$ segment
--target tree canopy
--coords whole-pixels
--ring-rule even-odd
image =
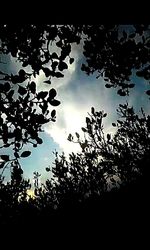
[[[117,87],[117,93],[122,96],[129,95],[129,90],[135,86],[135,82],[132,82],[131,77],[134,70],[137,76],[149,81],[149,38],[149,25],[131,25],[127,26],[119,25],[56,25],[42,24],[44,25],[28,24],[24,25],[0,24],[0,51],[2,55],[9,54],[20,62],[22,66],[17,75],[0,71],[1,78],[0,91],[0,98],[1,104],[0,113],[1,135],[2,147],[6,147],[13,146],[15,161],[18,161],[19,157],[27,157],[31,152],[27,152],[22,155],[18,153],[23,148],[23,144],[32,143],[34,148],[43,141],[38,135],[42,130],[42,125],[50,121],[55,121],[56,117],[56,112],[54,108],[49,115],[49,105],[56,106],[60,104],[59,100],[55,99],[57,93],[55,89],[51,87],[50,91],[42,91],[37,94],[36,86],[36,82],[32,80],[32,76],[39,75],[41,70],[44,72],[46,78],[45,83],[50,85],[53,77],[60,78],[64,76],[64,70],[68,70],[68,65],[65,59],[69,57],[69,63],[72,64],[75,59],[70,57],[73,43],[80,44],[81,40],[83,41],[83,54],[86,60],[86,64],[82,64],[81,69],[89,75],[96,72],[97,78],[101,76],[107,81],[106,88]],[[2,155],[5,162],[10,161],[9,155]],[[26,66],[31,66],[31,70],[25,71]],[[150,89],[145,92],[150,95]],[[52,49],[55,45],[55,49],[54,53]],[[5,165],[2,162],[1,168]]]
[[[85,135],[84,139],[80,139],[80,135],[76,133],[76,140],[74,141],[74,137],[70,134],[68,138],[71,142],[78,142],[82,149],[82,153],[72,154],[69,155],[69,159],[68,161],[63,153],[60,157],[56,154],[55,166],[51,169],[54,175],[54,183],[47,182],[48,197],[52,197],[48,192],[54,192],[55,189],[56,200],[62,201],[62,197],[68,196],[68,203],[74,196],[80,201],[95,195],[99,196],[114,187],[115,188],[129,184],[144,176],[145,179],[149,174],[149,167],[150,161],[149,157],[150,151],[150,116],[144,113],[143,109],[141,109],[141,115],[135,114],[134,109],[127,104],[121,105],[120,103],[118,110],[117,110],[119,118],[116,123],[111,124],[116,127],[116,131],[114,135],[104,133],[103,119],[108,115],[103,111],[98,112],[93,108],[91,109],[91,113],[86,119],[86,127],[82,129]]]
[[[140,212],[144,203],[147,198],[148,188],[150,157],[149,159],[150,149],[150,117],[144,113],[142,108],[140,114],[136,114],[133,108],[126,104],[122,105],[120,104],[117,111],[119,116],[117,121],[111,125],[117,129],[113,136],[104,132],[103,120],[108,115],[103,111],[96,111],[92,106],[91,112],[86,119],[86,126],[81,129],[86,133],[83,140],[76,131],[75,139],[71,134],[68,138],[72,143],[76,142],[80,144],[82,151],[81,153],[71,153],[68,160],[64,154],[60,155],[56,152],[55,164],[52,168],[53,177],[51,177],[41,186],[36,185],[34,197],[28,197],[27,189],[29,189],[30,183],[22,178],[22,173],[17,166],[13,168],[12,176],[12,180],[6,184],[1,183],[0,198],[1,215],[3,223],[15,223],[12,225],[25,225],[30,223],[31,217],[35,224],[51,223],[53,226],[57,222],[59,226],[63,223],[63,226],[70,225],[70,220],[74,223],[79,223],[80,220],[84,218],[85,222],[88,215],[88,221],[93,219],[100,220],[102,231],[105,222],[110,223],[118,223],[117,212],[121,217],[123,212],[127,222],[130,218],[130,211],[126,210],[129,204],[131,209],[135,209]],[[52,170],[47,167],[46,169],[49,173]],[[35,173],[37,177],[40,175]]]
[[[130,94],[129,93],[130,88],[133,88],[135,83],[131,83],[132,70],[136,71],[137,76],[142,77],[149,81],[149,54],[150,34],[149,25],[78,25],[37,25],[33,24],[25,25],[15,25],[8,24],[0,26],[1,52],[5,54],[11,53],[12,56],[17,58],[21,62],[23,67],[30,65],[32,68],[34,75],[39,74],[40,69],[44,71],[46,77],[52,78],[53,77],[63,77],[62,71],[68,68],[68,66],[65,60],[69,55],[69,63],[73,63],[74,59],[70,57],[72,43],[80,44],[81,40],[83,40],[83,53],[86,59],[86,65],[82,64],[82,70],[89,74],[97,72],[98,77],[103,76],[109,83],[105,87],[117,87],[121,90],[117,94],[124,95]],[[56,52],[51,52],[54,45],[56,46]],[[43,66],[50,62],[49,69]],[[59,56],[57,52],[58,48],[61,51]]]
[[[105,88],[117,88],[117,93],[121,96],[129,95],[136,84],[133,80],[133,74],[149,82],[150,78],[150,68],[149,64],[150,52],[150,25],[79,25],[19,24],[15,25],[9,24],[0,24],[0,52],[3,56],[8,55],[15,58],[22,64],[17,74],[0,69],[0,148],[4,150],[11,147],[13,151],[13,157],[7,154],[1,154],[1,160],[0,167],[2,171],[0,177],[0,215],[4,224],[7,220],[11,221],[16,218],[15,223],[24,222],[28,216],[28,211],[32,211],[30,215],[34,217],[35,221],[43,218],[44,214],[51,218],[69,210],[76,214],[76,209],[86,207],[87,203],[91,207],[93,202],[105,200],[104,211],[108,204],[106,192],[114,195],[119,186],[122,191],[127,184],[132,187],[132,195],[138,194],[134,191],[140,187],[133,188],[132,183],[142,180],[142,190],[146,189],[149,175],[150,156],[150,116],[145,114],[141,107],[141,115],[136,114],[133,107],[127,104],[120,104],[117,111],[119,116],[118,120],[111,125],[117,130],[114,135],[104,133],[103,120],[107,115],[104,111],[97,111],[92,107],[91,112],[86,119],[86,127],[82,128],[84,139],[76,132],[76,142],[70,133],[68,140],[79,144],[82,150],[80,154],[71,153],[68,160],[64,154],[56,156],[54,167],[52,168],[53,178],[48,179],[40,188],[38,184],[38,178],[36,183],[34,198],[29,196],[27,192],[30,187],[30,181],[23,180],[23,172],[18,159],[29,157],[32,151],[24,150],[25,144],[31,144],[35,147],[43,142],[40,136],[44,123],[56,121],[56,112],[55,107],[60,105],[55,88],[50,88],[53,78],[63,78],[69,64],[75,63],[71,53],[73,43],[79,45],[83,42],[83,55],[86,61],[80,69],[88,75],[96,73],[96,78],[103,77],[106,82]],[[36,78],[42,71],[46,77],[43,83],[50,87],[48,91],[37,91]],[[4,183],[3,172],[10,163],[11,169],[11,182]],[[150,94],[150,90],[147,90],[145,97]],[[35,172],[35,178],[39,176],[38,172]],[[49,173],[51,170],[48,166],[46,169]],[[108,215],[106,212],[104,217]]]

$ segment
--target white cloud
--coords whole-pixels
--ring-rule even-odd
[[[106,89],[104,85],[105,85],[104,80],[100,79],[96,80],[96,78],[88,76],[83,72],[80,79],[77,74],[77,69],[82,52],[83,46],[82,44],[78,46],[74,44],[72,47],[71,57],[75,58],[74,64],[69,65],[68,61],[69,57],[66,61],[69,67],[64,73],[64,77],[59,79],[55,78],[52,79],[52,84],[50,85],[42,82],[46,79],[42,70],[40,71],[40,75],[36,77],[37,89],[39,91],[43,90],[47,90],[47,91],[51,88],[56,88],[58,95],[57,99],[61,100],[61,105],[56,108],[57,114],[57,119],[55,123],[46,124],[44,127],[48,135],[53,138],[54,142],[58,144],[61,150],[67,154],[71,152],[76,152],[81,149],[78,144],[75,144],[68,141],[67,138],[70,133],[74,135],[75,131],[82,135],[81,127],[85,127],[85,118],[93,105],[97,111],[102,110],[109,114],[104,120],[104,125],[106,133],[111,133],[112,135],[115,130],[111,124],[116,121],[116,109],[119,103],[124,103],[128,99],[130,105],[134,105],[138,99],[143,98],[136,88],[132,94],[131,98],[125,98],[121,97],[116,94],[116,89]],[[53,46],[51,52],[56,51],[54,52],[59,53],[59,49]],[[50,107],[52,111],[53,107]]]
[[[53,125],[52,123],[45,125],[45,130],[53,139],[59,146],[61,150],[67,154],[72,152],[76,152],[80,150],[79,144],[75,144],[68,141],[67,138],[70,132],[73,136],[76,131],[83,136],[81,128],[85,126],[85,118],[90,112],[92,106],[94,106],[97,111],[103,110],[108,112],[108,118],[104,122],[106,126],[106,131],[113,133],[113,129],[110,123],[112,116],[112,111],[114,115],[115,107],[115,100],[112,101],[111,94],[110,90],[106,91],[104,86],[103,80],[96,80],[88,78],[84,80],[80,83],[77,80],[75,83],[75,87],[72,86],[73,82],[71,81],[69,77],[68,82],[63,85],[58,89],[59,95],[62,101],[61,105],[57,109],[57,120]],[[75,72],[72,73],[75,74]]]
[[[56,123],[52,124],[48,124],[45,126],[45,130],[53,139],[59,146],[61,150],[68,154],[72,152],[76,152],[80,149],[79,145],[67,141],[67,138],[70,133],[73,135],[77,132],[82,135],[81,127],[85,127],[85,118],[90,111],[92,106],[98,111],[103,110],[107,113],[107,117],[103,120],[104,126],[104,132],[113,134],[116,129],[112,126],[112,122],[116,122],[118,118],[116,110],[118,107],[119,103],[124,104],[127,100],[129,104],[135,106],[137,99],[137,89],[133,92],[131,96],[124,98],[116,94],[116,89],[105,89],[105,83],[103,79],[96,80],[95,77],[89,77],[84,76],[81,81],[81,83],[77,76],[75,79],[76,71],[74,71],[71,78],[66,78],[66,82],[58,90],[59,95],[62,101],[61,105],[57,109],[57,119]],[[140,103],[142,96],[139,96]],[[138,91],[138,95],[141,93]]]

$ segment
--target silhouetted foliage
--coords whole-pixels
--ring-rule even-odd
[[[55,164],[52,169],[53,177],[40,187],[38,181],[39,173],[35,171],[35,190],[33,198],[29,197],[27,192],[31,187],[30,182],[23,179],[23,173],[18,159],[30,156],[31,152],[24,149],[24,145],[31,144],[35,147],[43,142],[39,135],[42,130],[42,125],[50,121],[54,122],[56,118],[56,110],[49,111],[49,106],[57,106],[61,103],[56,98],[57,92],[53,87],[48,91],[37,92],[35,77],[43,70],[45,77],[44,83],[50,86],[53,78],[64,78],[64,73],[68,68],[68,64],[74,63],[74,59],[70,55],[73,43],[79,44],[83,40],[83,51],[86,61],[80,69],[89,75],[96,72],[97,78],[102,77],[107,81],[106,88],[117,87],[117,93],[121,96],[129,95],[129,91],[137,84],[131,80],[135,71],[137,77],[141,77],[148,82],[150,78],[149,53],[150,38],[149,33],[149,25],[133,25],[129,26],[115,25],[38,25],[32,24],[24,25],[0,24],[0,54],[9,54],[20,62],[23,68],[16,74],[0,71],[0,135],[1,149],[12,147],[14,157],[4,153],[0,155],[1,159],[0,166],[2,171],[0,177],[0,218],[2,223],[28,224],[30,219],[37,223],[45,218],[57,218],[66,221],[66,213],[72,218],[71,212],[77,217],[86,219],[86,211],[96,220],[99,213],[109,221],[117,213],[120,200],[125,208],[130,204],[137,204],[147,186],[149,176],[150,154],[150,118],[141,108],[141,116],[136,115],[133,108],[127,104],[119,105],[118,112],[120,118],[111,125],[117,129],[114,135],[104,133],[103,120],[107,115],[104,111],[97,112],[92,106],[91,113],[86,119],[86,127],[81,129],[84,133],[84,140],[76,131],[76,139],[70,134],[67,140],[77,142],[80,146],[83,152],[70,154],[68,160],[63,153],[60,157],[56,152]],[[5,170],[9,165],[11,170],[11,181],[5,184],[3,175]],[[112,202],[111,196],[116,204],[109,214],[108,208]],[[150,89],[145,93],[150,96]],[[48,166],[46,171],[51,172]],[[31,69],[25,70],[27,66]]]
[[[116,127],[116,131],[114,135],[104,133],[103,120],[107,115],[104,111],[96,112],[94,108],[91,109],[91,113],[86,119],[86,127],[82,129],[84,133],[84,139],[80,139],[80,135],[76,133],[77,142],[75,141],[72,135],[67,136],[69,141],[70,141],[79,143],[82,149],[82,153],[72,154],[71,153],[68,160],[63,153],[60,157],[56,152],[56,158],[54,167],[52,169],[54,179],[47,180],[45,188],[40,191],[40,197],[53,206],[59,207],[64,206],[68,207],[72,206],[73,207],[77,204],[83,203],[91,197],[102,197],[108,191],[114,189],[114,190],[124,186],[128,186],[142,178],[148,182],[150,159],[150,117],[145,115],[143,109],[141,109],[141,116],[135,114],[134,109],[127,104],[120,104],[118,110],[118,114],[120,117],[117,121],[117,123],[113,123],[112,126]],[[46,170],[51,171],[48,167]]]
[[[11,53],[12,56],[17,58],[22,64],[23,67],[30,65],[32,68],[34,76],[41,70],[45,73],[45,76],[50,78],[53,77],[64,77],[63,73],[59,72],[64,70],[68,68],[68,65],[63,61],[70,55],[71,49],[71,44],[75,43],[79,44],[81,38],[82,26],[66,25],[52,25],[48,24],[42,25],[29,24],[23,25],[15,25],[7,24],[0,26],[1,51],[6,54]],[[54,45],[60,49],[60,56],[55,52],[51,52],[51,49]],[[49,68],[43,66],[50,62]],[[73,63],[73,58],[70,58],[70,64]],[[46,83],[50,83],[50,81]]]
[[[135,87],[135,81],[133,84],[131,77],[134,70],[138,77],[142,77],[146,80],[150,79],[149,69],[150,71],[149,61],[150,51],[149,47],[150,43],[150,34],[149,25],[130,25],[126,26],[120,25],[89,25],[84,27],[83,31],[87,38],[84,43],[84,54],[86,58],[86,64],[82,64],[82,70],[89,74],[93,74],[94,72],[98,72],[98,77],[103,76],[105,80],[109,82],[105,85],[107,89],[108,88],[115,87],[119,88],[117,93],[122,96],[128,95],[131,88]]]
[[[11,170],[11,179],[8,183],[4,183],[4,177],[0,179],[0,218],[1,224],[5,225],[13,223],[18,223],[16,222],[20,220],[18,219],[23,219],[22,216],[22,206],[23,206],[27,203],[27,199],[28,193],[27,195],[27,190],[31,188],[31,185],[29,180],[24,180],[22,176],[23,172],[20,166],[19,166],[13,162]]]
[[[86,126],[82,129],[84,133],[84,139],[76,131],[76,141],[72,135],[67,136],[69,140],[80,144],[82,151],[81,153],[71,153],[67,159],[64,154],[60,155],[56,152],[55,164],[52,168],[53,177],[47,180],[45,184],[39,185],[38,181],[39,173],[34,171],[35,183],[35,190],[34,197],[28,199],[27,189],[30,189],[30,184],[22,179],[22,172],[20,167],[16,165],[13,169],[10,183],[4,184],[1,179],[0,189],[1,215],[5,224],[10,223],[14,225],[34,225],[42,228],[51,225],[48,231],[55,234],[53,231],[56,225],[57,236],[63,234],[64,230],[68,234],[70,231],[75,233],[75,228],[77,225],[79,231],[85,230],[86,233],[97,230],[103,234],[109,224],[118,231],[117,226],[120,221],[124,228],[129,222],[132,230],[133,226],[141,222],[141,213],[146,215],[148,210],[148,199],[147,201],[150,158],[150,118],[141,108],[141,115],[137,115],[132,107],[127,104],[120,104],[117,111],[120,118],[116,122],[111,125],[117,129],[113,136],[104,131],[103,120],[107,115],[103,110],[98,112],[92,107],[91,112],[86,119]],[[50,173],[50,167],[45,168]],[[95,229],[96,222],[99,227]],[[142,208],[147,206],[146,210]],[[139,230],[138,224],[136,229]]]
[[[19,153],[25,143],[32,143],[34,147],[42,143],[42,139],[38,137],[41,130],[42,125],[50,121],[55,121],[55,110],[52,111],[49,117],[49,104],[55,107],[59,105],[60,101],[55,99],[56,91],[53,87],[50,91],[42,91],[37,94],[36,86],[36,82],[32,80],[32,76],[36,77],[42,69],[47,79],[43,82],[50,84],[53,77],[60,78],[64,76],[64,70],[68,70],[68,65],[65,59],[70,58],[68,63],[72,64],[75,60],[70,55],[73,43],[80,44],[81,40],[83,41],[83,53],[86,59],[87,65],[83,64],[81,69],[89,75],[97,71],[97,77],[102,76],[107,81],[106,88],[115,87],[119,88],[117,93],[122,96],[129,94],[129,90],[136,84],[131,82],[131,77],[134,70],[137,76],[145,78],[145,80],[149,80],[149,25],[131,25],[127,26],[119,25],[53,25],[45,24],[41,25],[29,24],[24,25],[0,24],[0,39],[1,43],[0,52],[4,55],[9,53],[21,63],[22,67],[31,66],[31,71],[27,73],[24,69],[20,69],[17,75],[7,73],[0,71],[1,78],[0,91],[0,100],[1,104],[0,113],[0,118],[1,128],[0,132],[2,143],[2,147],[8,147],[13,146],[15,160],[18,161],[20,156]],[[149,89],[145,92],[149,95]]]
[[[83,64],[81,69],[88,74],[98,73],[97,78],[101,76],[107,81],[106,88],[117,87],[118,88],[118,94],[122,96],[128,95],[131,88],[135,86],[131,79],[133,69],[138,77],[142,77],[146,80],[150,80],[149,67],[149,46],[150,42],[149,31],[149,25],[136,24],[134,25],[48,25],[50,24],[40,25],[31,24],[25,25],[16,25],[16,26],[9,24],[0,26],[1,52],[6,54],[11,53],[12,56],[17,58],[21,63],[23,67],[30,65],[32,69],[35,77],[41,69],[49,79],[45,81],[47,84],[51,84],[51,78],[55,77],[59,78],[64,76],[64,74],[60,72],[69,68],[65,60],[68,56],[70,65],[74,62],[74,58],[70,58],[71,46],[74,43],[78,44],[83,40],[83,53],[86,59],[86,64]],[[52,46],[56,46],[56,52],[51,52]],[[43,67],[49,62],[49,67]],[[58,54],[57,50],[61,50]]]
[[[68,68],[67,64],[64,61],[71,51],[71,47],[70,42],[80,43],[80,38],[77,34],[79,27],[69,26],[43,25],[16,25],[16,26],[9,24],[4,25],[0,24],[0,53],[5,54],[11,54],[11,56],[17,58],[18,61],[22,63],[22,67],[30,66],[32,70],[27,70],[31,73],[27,73],[24,69],[20,69],[17,75],[13,75],[10,71],[10,75],[0,70],[1,79],[0,90],[0,138],[2,142],[1,148],[7,148],[13,145],[14,159],[11,159],[7,156],[3,157],[4,162],[1,165],[1,169],[6,163],[14,161],[18,162],[19,158],[29,156],[30,154],[20,152],[23,148],[24,144],[31,143],[33,147],[37,147],[37,145],[42,143],[42,140],[39,136],[39,132],[42,132],[42,125],[50,121],[55,122],[56,116],[56,111],[53,109],[49,115],[49,105],[56,107],[60,104],[60,101],[55,98],[57,94],[56,90],[52,88],[48,91],[43,91],[37,92],[36,86],[36,82],[32,80],[33,76],[39,75],[39,71],[42,70],[47,78],[44,82],[51,85],[51,77],[62,78],[64,75],[62,71]],[[54,52],[49,51],[55,42],[57,47],[61,49],[60,57]],[[73,58],[70,58],[70,64],[73,63]],[[48,68],[46,63],[51,63]],[[59,37],[57,42],[54,40]]]
[[[57,95],[56,91],[52,88],[48,91],[36,92],[36,83],[29,79],[25,86],[21,86],[20,82],[27,80],[28,75],[24,70],[20,70],[18,75],[12,75],[4,74],[3,82],[0,87],[0,103],[1,101],[0,110],[0,121],[1,125],[0,130],[0,137],[2,144],[1,148],[7,148],[11,146],[14,152],[14,158],[10,159],[8,155],[0,157],[6,162],[17,161],[21,157],[25,157],[29,156],[31,152],[22,153],[23,146],[28,143],[32,143],[33,147],[37,147],[37,145],[42,143],[42,139],[39,137],[39,133],[42,132],[42,125],[48,122],[53,121],[54,123],[56,116],[56,112],[54,109],[50,114],[49,110],[49,106],[57,106],[61,103],[55,99],[56,95]],[[20,76],[24,71],[24,77],[21,81],[18,80]],[[13,88],[15,84],[15,89]]]

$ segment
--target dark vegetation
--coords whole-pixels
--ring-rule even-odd
[[[22,66],[17,75],[0,70],[0,99],[0,146],[4,153],[7,148],[12,148],[13,155],[1,154],[0,197],[0,222],[2,226],[7,228],[34,225],[42,228],[46,225],[50,227],[49,231],[63,232],[64,228],[68,231],[78,226],[79,232],[93,230],[102,233],[110,227],[113,232],[113,227],[119,233],[118,225],[128,226],[128,230],[139,230],[143,222],[148,219],[150,149],[150,116],[144,113],[142,107],[140,114],[136,114],[133,108],[126,103],[118,106],[118,120],[111,125],[117,129],[114,135],[104,133],[103,120],[107,115],[104,111],[97,111],[92,107],[91,112],[86,119],[86,126],[82,129],[84,133],[84,139],[76,132],[75,138],[69,134],[68,140],[79,143],[83,153],[77,154],[72,153],[67,160],[64,154],[60,155],[56,152],[55,164],[52,169],[46,168],[48,172],[52,171],[54,177],[49,179],[42,186],[38,186],[38,173],[34,173],[37,180],[33,198],[28,196],[27,190],[31,188],[30,181],[23,178],[23,172],[19,160],[30,156],[31,152],[24,150],[24,146],[30,144],[36,147],[43,142],[40,136],[42,125],[48,122],[56,122],[56,111],[54,107],[59,105],[60,101],[56,99],[57,93],[51,86],[54,77],[59,78],[63,77],[68,66],[64,59],[69,58],[70,65],[74,62],[74,58],[70,57],[72,43],[80,44],[83,38],[83,53],[87,62],[80,68],[89,75],[96,72],[97,78],[102,77],[107,81],[106,88],[117,87],[117,93],[122,96],[129,95],[132,88],[136,87],[136,82],[131,82],[131,78],[134,71],[138,77],[143,77],[149,85],[150,75],[150,67],[149,63],[150,49],[149,25],[131,25],[125,28],[120,25],[85,25],[81,26],[69,25],[58,26],[54,25],[7,25],[0,25],[0,51],[2,55],[8,54],[20,61]],[[39,75],[42,70],[45,75],[45,82],[40,84],[46,84],[50,86],[49,91],[37,92],[35,79],[33,82],[33,76]],[[4,178],[5,170],[10,166],[11,180],[6,183]],[[55,52],[51,52],[51,48],[54,44],[61,50],[59,55]],[[145,99],[150,95],[150,90],[146,90]],[[48,110],[52,106],[51,112]]]

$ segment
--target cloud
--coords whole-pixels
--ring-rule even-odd
[[[47,171],[45,174],[45,167],[49,165],[49,158],[53,160],[54,156],[52,155],[49,157],[50,154],[55,148],[68,154],[72,152],[80,151],[79,145],[70,142],[66,139],[71,132],[73,136],[76,131],[83,136],[81,128],[85,126],[85,118],[93,105],[97,111],[103,110],[108,114],[104,121],[105,132],[113,134],[115,129],[111,124],[116,121],[117,116],[116,109],[120,103],[125,103],[126,100],[138,110],[139,112],[140,106],[144,106],[149,114],[149,98],[144,94],[145,82],[142,86],[140,82],[132,91],[129,97],[121,97],[116,94],[116,89],[106,89],[104,80],[102,78],[96,79],[95,76],[88,76],[83,72],[81,72],[81,63],[83,62],[82,53],[82,44],[78,46],[74,45],[73,44],[71,57],[75,58],[74,64],[69,65],[68,70],[64,71],[64,78],[61,79],[53,78],[52,83],[50,86],[42,81],[46,80],[44,73],[40,70],[40,75],[36,77],[35,81],[37,84],[37,91],[48,90],[52,88],[56,89],[58,94],[57,99],[61,101],[61,106],[56,107],[57,119],[55,123],[50,123],[45,125],[44,128],[47,136],[45,136],[43,141],[47,144],[44,148],[44,143],[38,148],[33,151],[31,158],[27,159],[21,164],[23,165],[27,176],[33,178],[33,170],[37,169],[42,175],[41,183],[42,182],[47,179]],[[21,64],[14,61],[17,60],[10,57],[11,61],[10,60],[9,67],[15,75],[21,67]],[[32,146],[27,145],[28,150],[32,150]],[[25,70],[29,71],[31,70],[28,66]],[[55,147],[55,142],[58,146],[58,148]],[[50,106],[50,110],[52,110],[53,106]],[[48,142],[47,138],[49,139],[50,143]],[[5,175],[8,175],[7,171]]]
[[[44,127],[46,133],[50,136],[50,141],[53,137],[54,142],[58,144],[61,150],[68,154],[73,151],[75,152],[81,149],[80,148],[79,145],[71,143],[66,139],[71,132],[72,136],[75,132],[82,134],[81,127],[85,127],[85,118],[90,111],[92,106],[98,111],[103,110],[109,115],[104,119],[104,125],[106,133],[112,133],[116,130],[111,126],[112,122],[115,122],[117,117],[116,112],[119,103],[125,103],[126,100],[128,100],[130,105],[136,106],[136,110],[137,112],[138,105],[137,101],[143,105],[145,95],[141,95],[141,91],[136,88],[133,89],[130,97],[121,97],[116,94],[116,89],[106,89],[104,80],[102,78],[96,79],[95,76],[88,76],[83,72],[81,72],[81,63],[83,62],[83,58],[81,57],[83,48],[83,44],[79,45],[72,44],[72,48],[71,57],[76,58],[73,64],[69,65],[68,69],[64,73],[64,78],[59,79],[55,78],[52,79],[52,84],[50,85],[42,82],[46,80],[45,76],[42,70],[40,71],[40,75],[36,77],[37,89],[39,91],[44,90],[48,90],[54,87],[57,91],[57,99],[61,101],[61,106],[56,107],[57,115],[57,121],[54,123],[46,124]],[[59,48],[53,46],[53,48],[51,48],[51,52],[56,51],[54,52],[59,53]],[[50,105],[50,110],[54,109]],[[65,61],[68,62],[69,58]],[[46,66],[49,67],[49,64]]]
[[[131,106],[135,107],[135,111],[138,112],[140,109],[140,104],[146,108],[148,107],[148,102],[143,100],[144,91],[141,95],[141,90],[138,86],[132,90],[131,95],[126,97],[122,97],[118,95],[116,89],[105,89],[105,82],[102,78],[96,79],[95,76],[88,76],[84,73],[79,70],[81,62],[80,54],[76,50],[78,61],[75,66],[74,70],[70,71],[61,85],[56,83],[57,88],[59,97],[61,100],[61,105],[57,109],[57,119],[56,123],[52,124],[45,124],[45,132],[53,138],[54,142],[58,144],[61,150],[67,154],[72,152],[76,152],[81,150],[78,144],[75,144],[68,141],[67,138],[70,133],[73,135],[77,132],[83,136],[81,128],[86,125],[85,120],[86,117],[90,112],[92,105],[98,111],[103,110],[107,113],[107,117],[103,120],[104,126],[104,132],[114,134],[116,130],[112,125],[112,122],[116,122],[118,116],[116,110],[120,104],[118,103],[123,104],[127,101]]]
[[[81,80],[77,73],[77,64],[74,71],[70,73],[71,77],[67,78],[63,85],[57,86],[58,93],[61,100],[61,105],[57,109],[57,119],[55,123],[46,124],[44,127],[47,134],[53,138],[54,142],[58,144],[61,150],[68,154],[72,152],[76,152],[81,150],[78,144],[75,144],[68,141],[67,138],[70,133],[73,135],[77,132],[83,136],[83,132],[80,128],[85,126],[85,119],[89,112],[90,114],[91,107],[94,106],[97,111],[103,110],[108,113],[108,117],[104,123],[106,127],[106,132],[113,133],[114,130],[112,126],[110,121],[114,115],[114,112],[118,104],[117,100],[112,99],[112,91],[106,91],[104,84],[104,80],[96,80],[95,77],[87,77],[82,73],[84,76]]]

